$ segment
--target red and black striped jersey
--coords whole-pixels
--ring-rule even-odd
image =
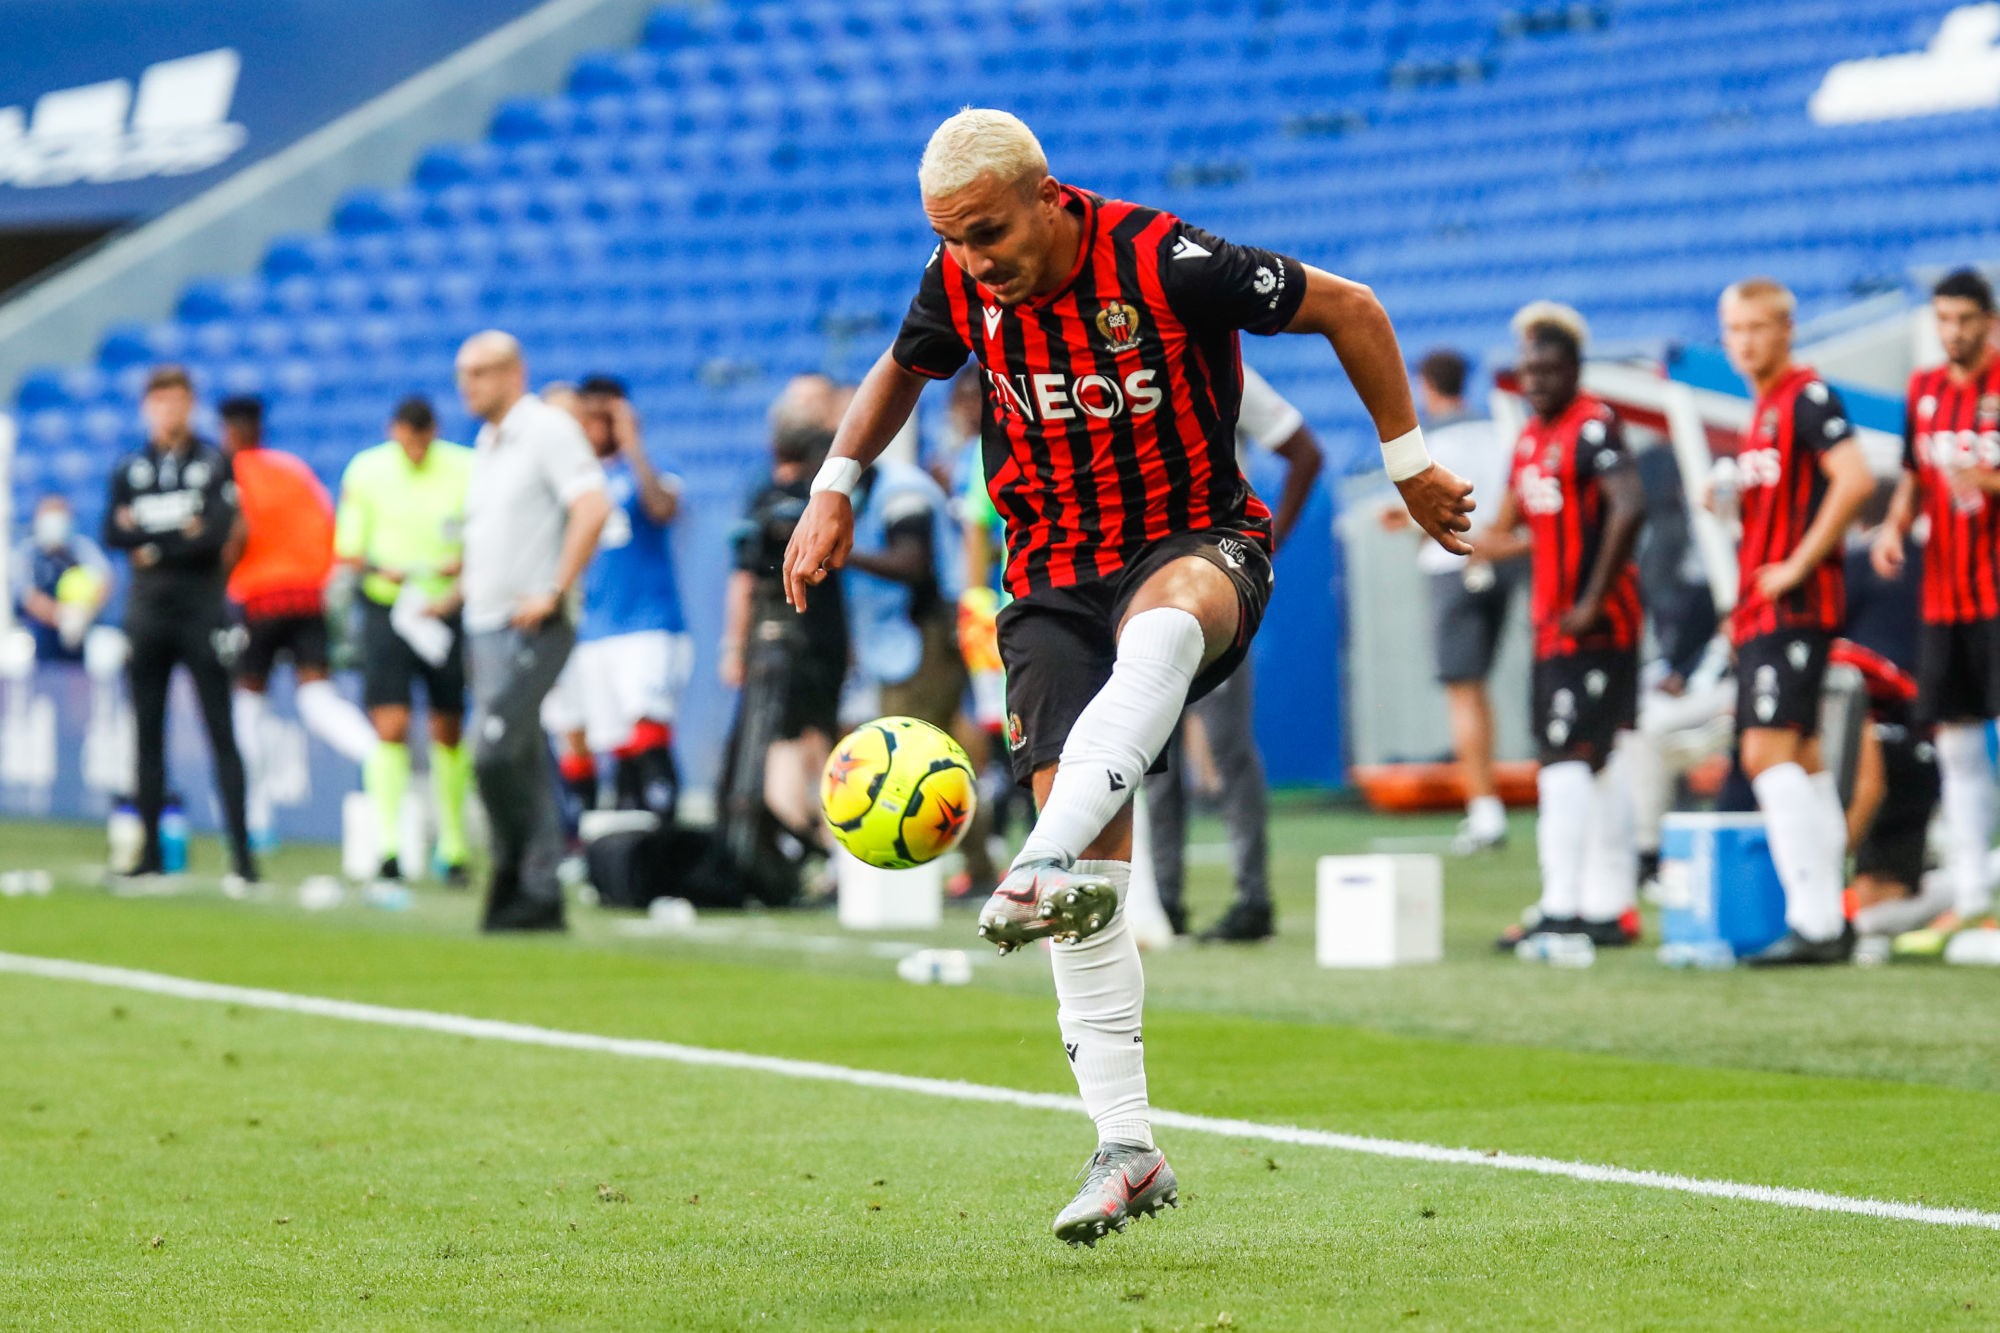
[[[1014,596],[1110,576],[1150,543],[1169,535],[1215,527],[1234,528],[1269,547],[1270,513],[1245,480],[1237,461],[1236,423],[1242,390],[1237,331],[1272,334],[1288,325],[1304,297],[1307,275],[1299,262],[1270,251],[1230,244],[1167,213],[1063,186],[1063,204],[1083,221],[1083,239],[1074,271],[1056,291],[1010,307],[1000,305],[940,247],[934,253],[893,348],[898,364],[931,378],[947,378],[975,355],[986,377],[981,440],[988,490],[1010,533],[1006,586]]]
[[[1628,563],[1610,585],[1601,628],[1579,639],[1563,634],[1559,621],[1574,606],[1591,578],[1602,544],[1605,508],[1601,478],[1632,464],[1617,416],[1607,404],[1581,393],[1553,421],[1532,416],[1515,444],[1508,484],[1530,532],[1532,574],[1531,613],[1536,658],[1545,659],[1587,650],[1636,648],[1642,624],[1636,564]]]
[[[1986,493],[1954,494],[1952,479],[1968,470],[1993,470],[2000,465],[2000,355],[1989,355],[1983,367],[1963,380],[1954,377],[1949,364],[1912,375],[1906,404],[1904,467],[1916,474],[1923,513],[1930,521],[1923,566],[1922,615],[1925,623],[1948,624],[2000,617],[2000,498]]]
[[[1838,631],[1845,619],[1845,587],[1840,544],[1793,590],[1773,604],[1756,587],[1756,571],[1790,557],[1817,515],[1829,483],[1822,465],[1823,454],[1855,436],[1838,394],[1809,367],[1793,366],[1757,400],[1736,457],[1742,532],[1739,547],[1739,598],[1731,619],[1731,640],[1738,645],[1763,635],[1804,628]]]

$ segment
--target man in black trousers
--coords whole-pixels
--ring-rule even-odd
[[[188,372],[178,366],[161,366],[151,372],[141,406],[148,433],[147,445],[119,460],[111,478],[104,530],[105,545],[128,552],[133,572],[124,625],[131,644],[129,674],[137,731],[137,805],[145,827],[144,851],[136,873],[157,874],[162,870],[159,825],[165,790],[165,734],[168,691],[174,666],[185,665],[193,679],[207,731],[229,839],[233,881],[247,883],[258,879],[246,834],[244,770],[232,727],[225,556],[239,513],[230,464],[215,447],[192,434],[193,388]]]

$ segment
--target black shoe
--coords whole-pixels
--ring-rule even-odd
[[[1851,925],[1843,925],[1842,932],[1831,939],[1820,941],[1807,939],[1794,930],[1788,930],[1784,936],[1763,950],[1742,960],[1746,967],[1770,967],[1843,964],[1850,961],[1855,947],[1855,937]]]
[[[561,902],[531,903],[517,900],[502,911],[489,916],[482,925],[482,930],[487,933],[563,932],[567,929]]]
[[[375,878],[379,881],[390,882],[401,882],[403,877],[398,856],[392,855],[382,861]]]
[[[1588,937],[1596,948],[1619,948],[1628,947],[1639,941],[1638,931],[1627,929],[1626,920],[1622,917],[1606,921],[1593,921],[1586,918],[1578,918],[1574,932]]]
[[[1233,903],[1222,917],[1202,932],[1199,938],[1205,942],[1255,942],[1270,938],[1274,933],[1273,912],[1267,904]]]
[[[1173,936],[1184,937],[1190,933],[1186,910],[1183,903],[1177,902],[1170,904],[1162,903],[1162,909],[1170,925]]]
[[[462,862],[445,866],[443,872],[443,882],[446,888],[463,891],[470,888],[471,880],[468,866]]]
[[[1544,917],[1537,914],[1532,921],[1513,924],[1504,929],[1501,935],[1495,939],[1493,946],[1496,952],[1512,954],[1521,941],[1535,934],[1577,934],[1586,933],[1585,922],[1579,917]]]
[[[1638,854],[1638,882],[1642,884],[1658,879],[1661,865],[1661,853],[1657,850],[1643,851]]]

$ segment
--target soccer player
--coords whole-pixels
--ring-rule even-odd
[[[1851,957],[1853,936],[1841,913],[1848,830],[1834,775],[1823,770],[1818,735],[1822,689],[1831,642],[1844,620],[1843,544],[1846,532],[1873,489],[1872,476],[1838,396],[1813,370],[1791,362],[1794,298],[1788,289],[1767,277],[1733,283],[1720,298],[1719,313],[1726,354],[1756,393],[1752,416],[1743,434],[1736,462],[1741,525],[1738,598],[1730,626],[1738,664],[1737,730],[1741,764],[1764,814],[1771,853],[1785,893],[1787,934],[1745,962],[1758,966],[1840,963]]]
[[[331,682],[324,591],[334,563],[334,508],[323,485],[299,457],[263,446],[263,404],[255,397],[237,396],[219,404],[223,452],[230,460],[241,512],[240,549],[230,572],[228,591],[243,615],[244,639],[235,661],[234,728],[245,766],[247,818],[253,842],[267,847],[272,837],[270,797],[266,786],[265,724],[268,678],[280,654],[290,657],[296,678],[297,713],[308,729],[353,763],[365,766],[379,742],[367,719]]]
[[[192,676],[209,743],[229,841],[233,882],[246,884],[259,878],[246,833],[244,772],[232,725],[229,673],[223,657],[228,640],[223,552],[237,520],[236,489],[227,459],[192,432],[193,384],[183,367],[157,366],[148,377],[140,408],[148,427],[148,444],[119,460],[111,476],[103,537],[106,546],[128,552],[133,572],[125,619],[131,650],[128,668],[137,736],[137,806],[146,832],[137,874],[158,874],[162,869],[159,822],[165,794],[165,734],[168,691],[174,666],[183,664]]]
[[[1986,916],[1993,906],[1985,859],[1992,839],[1994,770],[1986,748],[1986,727],[2000,712],[2000,357],[1993,352],[1994,302],[1992,287],[1976,270],[1952,272],[1933,289],[1933,315],[1948,361],[1911,376],[1906,405],[1904,471],[1873,552],[1876,569],[1887,577],[1905,562],[1904,540],[1921,510],[1930,527],[1923,559],[1922,620],[1918,670],[1921,720],[1934,724],[1949,872],[1955,891],[1954,905],[1933,923],[1931,946],[1941,951],[1945,935]]]
[[[929,140],[918,172],[925,213],[939,239],[894,345],[869,371],[849,407],[785,557],[786,596],[799,609],[853,545],[852,491],[861,473],[906,422],[927,382],[950,378],[972,354],[989,385],[982,444],[989,490],[1008,525],[1008,606],[999,624],[1016,778],[1033,784],[1041,812],[1015,864],[980,914],[980,933],[1004,950],[1050,937],[1063,1043],[1100,1139],[1079,1193],[1054,1222],[1059,1239],[1086,1244],[1176,1200],[1176,1179],[1152,1140],[1141,1036],[1143,976],[1135,940],[1120,909],[1131,871],[1131,793],[1159,754],[1186,704],[1222,682],[1245,656],[1271,590],[1270,513],[1250,491],[1236,463],[1240,331],[1314,333],[1328,338],[1385,441],[1385,459],[1420,525],[1451,549],[1466,550],[1470,489],[1424,454],[1401,352],[1386,314],[1369,290],[1267,250],[1236,246],[1160,210],[1104,199],[1053,178],[1033,132],[1009,113],[969,108],[948,119]]]
[[[604,469],[611,508],[595,557],[584,576],[577,645],[543,716],[567,739],[560,762],[563,780],[582,809],[594,807],[597,788],[596,753],[616,757],[615,798],[620,808],[652,810],[668,821],[675,816],[680,783],[671,744],[677,700],[691,673],[693,652],[683,615],[668,528],[680,511],[682,484],[676,475],[659,471],[647,453],[638,419],[622,381],[608,375],[589,376],[577,385],[573,412]]]
[[[1854,865],[1851,882],[1857,961],[1880,962],[1890,957],[1894,941],[1925,926],[1953,901],[1946,872],[1926,874],[1928,831],[1939,803],[1941,785],[1932,726],[1916,716],[1919,688],[1914,674],[1920,649],[1920,571],[1905,564],[1886,575],[1874,567],[1873,548],[1880,536],[1879,525],[1865,537],[1857,532],[1844,557],[1847,607],[1844,630],[1831,649],[1830,660],[1859,672],[1866,702],[1866,715],[1855,720],[1851,794],[1846,812]],[[1868,503],[1879,517],[1891,506],[1885,485]]]
[[[448,601],[462,557],[462,534],[471,468],[471,450],[438,437],[433,409],[426,399],[415,395],[398,404],[389,427],[391,438],[354,456],[342,477],[335,538],[336,557],[361,576],[363,693],[365,706],[379,743],[363,768],[363,785],[375,810],[382,860],[379,877],[392,883],[424,869],[399,865],[401,808],[411,775],[409,729],[415,682],[422,681],[429,717],[429,769],[438,826],[437,856],[449,887],[469,887],[464,805],[471,776],[470,760],[461,742],[466,687],[461,619]],[[425,642],[422,651],[404,635],[412,620],[435,622],[443,637],[410,631]],[[407,597],[403,617],[397,616],[397,602]]]
[[[1581,934],[1600,946],[1627,946],[1636,938],[1625,918],[1636,902],[1637,870],[1630,787],[1614,757],[1622,735],[1636,727],[1641,610],[1633,552],[1645,513],[1642,489],[1614,411],[1579,387],[1588,328],[1577,311],[1549,301],[1524,307],[1512,323],[1521,342],[1518,377],[1533,414],[1514,446],[1509,480],[1492,527],[1475,544],[1482,560],[1499,560],[1530,553],[1534,663],[1532,692],[1539,753],[1537,842],[1542,885],[1539,918],[1529,930],[1512,930],[1497,942],[1509,950],[1526,934]]]

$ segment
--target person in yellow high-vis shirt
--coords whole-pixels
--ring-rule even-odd
[[[436,418],[427,399],[412,396],[398,405],[390,425],[391,439],[359,453],[349,463],[342,478],[335,537],[336,558],[361,574],[364,703],[381,742],[363,768],[364,787],[376,811],[384,855],[379,877],[390,882],[424,869],[399,865],[400,811],[412,770],[408,736],[415,681],[422,680],[429,712],[430,772],[438,823],[437,857],[452,888],[469,886],[464,809],[471,773],[470,757],[461,741],[466,689],[462,626],[448,599],[459,570],[472,450],[437,437]]]

